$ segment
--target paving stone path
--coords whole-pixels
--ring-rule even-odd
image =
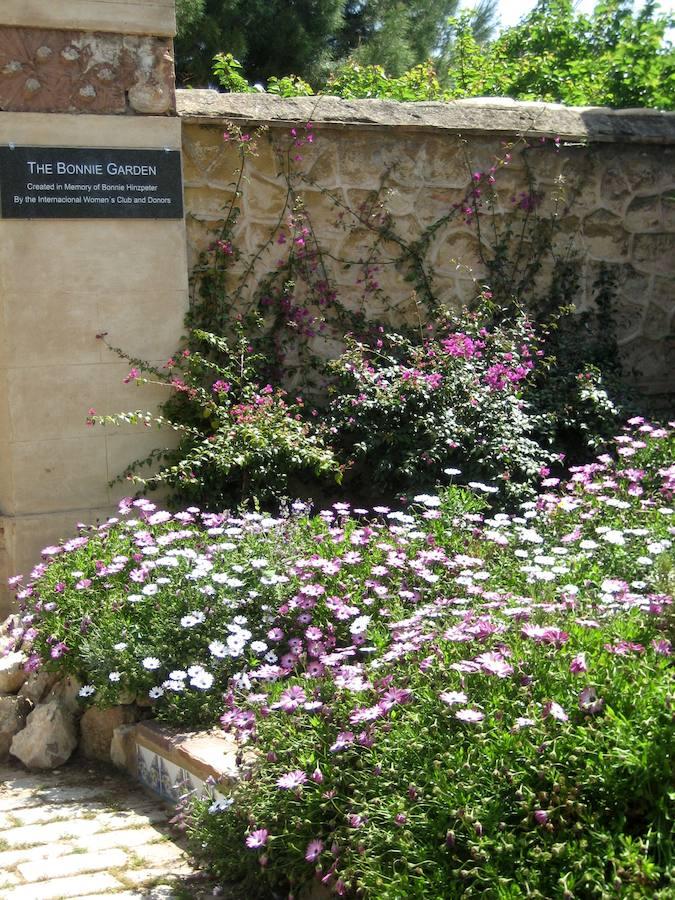
[[[114,897],[118,900],[193,900],[212,896],[212,889],[191,866],[185,853],[168,826],[172,810],[114,771],[81,762],[66,766],[57,772],[31,773],[18,766],[0,765],[0,900],[101,900]]]

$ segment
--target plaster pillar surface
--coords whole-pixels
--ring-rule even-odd
[[[0,219],[0,616],[12,609],[12,598],[5,586],[8,575],[29,570],[39,560],[41,547],[73,535],[78,522],[93,523],[111,514],[118,499],[129,492],[128,485],[108,486],[127,464],[159,444],[156,432],[137,428],[90,428],[85,424],[90,407],[102,414],[155,407],[165,396],[158,390],[122,384],[130,365],[111,353],[97,335],[106,331],[108,342],[154,363],[165,361],[178,346],[187,300],[187,269],[184,219]],[[181,126],[175,115],[172,52],[175,17],[173,0],[2,0],[0,7],[0,146],[74,148],[181,150]]]

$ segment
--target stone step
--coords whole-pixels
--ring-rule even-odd
[[[113,739],[113,761],[124,768],[145,786],[171,803],[175,803],[186,794],[208,795],[221,800],[240,778],[242,773],[238,757],[242,752],[232,737],[219,731],[188,732],[173,728],[154,721],[146,721],[132,726],[127,724],[116,730]],[[247,750],[240,763],[249,767],[253,761],[253,754]]]

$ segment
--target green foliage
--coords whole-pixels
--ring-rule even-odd
[[[192,27],[179,35],[176,42],[177,76],[179,83],[205,87],[211,79],[210,61],[226,47],[236,59],[242,61],[247,79],[251,82],[263,82],[272,76],[280,77],[296,73],[303,77],[317,71],[323,59],[329,59],[331,38],[341,27],[343,0],[298,0],[290,4],[285,0],[205,0],[205,15]]]
[[[179,33],[176,45],[179,82],[196,86],[206,86],[210,75],[208,61],[226,47],[242,62],[246,77],[251,82],[263,83],[297,73],[300,79],[323,83],[329,70],[349,60],[362,66],[380,65],[395,77],[433,57],[439,61],[447,55],[454,35],[447,21],[457,12],[458,0],[415,0],[405,3],[400,0],[302,0],[290,4],[281,0],[183,0],[178,8]],[[493,28],[496,0],[481,0],[473,20],[473,32],[478,40],[484,40]]]
[[[495,41],[486,44],[481,35],[481,15],[469,11],[443,25],[441,42],[431,47],[404,50],[399,44],[409,39],[376,28],[368,41],[325,77],[317,77],[315,89],[299,78],[284,79],[283,91],[278,90],[275,78],[267,90],[287,96],[303,96],[313,93],[342,97],[346,99],[373,98],[407,101],[448,100],[479,96],[500,96],[586,106],[674,108],[675,104],[675,52],[665,36],[675,19],[658,13],[656,4],[650,1],[634,16],[630,0],[608,0],[597,5],[591,17],[576,13],[572,0],[542,0],[521,23],[504,31]],[[215,72],[224,90],[250,91],[244,81]],[[392,11],[391,28],[407,36],[409,21],[406,16]],[[355,34],[368,34],[368,26],[354,24]],[[410,8],[407,13],[417,22],[415,9]],[[362,14],[371,7],[365,3]]]
[[[325,93],[348,99],[376,98],[404,101],[440,100],[441,92],[433,65],[429,62],[417,66],[396,78],[389,77],[380,65],[363,65],[355,61],[348,61],[330,75],[325,87]]]
[[[225,92],[246,93],[254,92],[254,88],[251,87],[243,76],[242,71],[242,65],[235,59],[231,53],[226,54],[218,54],[214,57],[213,66],[213,73],[218,80],[219,84]]]
[[[452,51],[453,32],[451,21],[460,7],[458,0],[414,0],[408,3],[396,0],[371,0],[368,2],[347,2],[345,12],[345,26],[337,41],[339,53],[362,66],[382,66],[390,75],[399,77],[411,68],[433,58],[435,62],[446,59]],[[482,44],[494,29],[496,6],[495,0],[482,0],[469,15],[473,37]]]
[[[675,105],[675,54],[671,44],[665,40],[666,30],[674,24],[672,16],[659,14],[657,3],[649,2],[635,15],[632,0],[607,0],[597,4],[591,17],[577,13],[572,0],[540,0],[535,9],[516,26],[506,30],[489,46],[479,47],[471,32],[470,21],[465,17],[457,20],[453,55],[447,78],[447,97],[452,98],[471,96],[506,96],[524,100],[538,100],[578,105],[625,107],[656,107],[671,110]]]
[[[278,96],[285,97],[310,96],[314,94],[312,87],[298,76],[291,75],[279,78],[272,76],[268,79],[267,86],[267,92]]]
[[[347,351],[329,366],[336,379],[332,385],[328,421],[336,446],[351,460],[352,487],[359,494],[379,488],[384,496],[432,485],[440,479],[445,466],[460,467],[468,479],[498,479],[508,495],[514,497],[530,489],[541,468],[558,460],[546,440],[533,441],[533,433],[546,430],[544,421],[539,423],[526,384],[532,377],[541,341],[524,314],[496,326],[488,313],[489,304],[483,304],[480,313],[441,316],[414,338],[383,330],[371,342],[348,341]]]
[[[626,411],[611,313],[615,290],[607,277],[598,291],[598,311],[572,318],[570,302],[578,290],[578,259],[553,249],[567,202],[559,189],[548,212],[534,185],[511,200],[512,211],[505,216],[497,187],[517,148],[528,170],[531,153],[559,153],[557,142],[507,145],[486,171],[474,171],[467,160],[467,194],[413,238],[402,234],[387,207],[387,179],[354,210],[325,190],[322,194],[340,229],[359,236],[359,258],[335,257],[323,248],[303,199],[305,180],[296,163],[315,136],[311,123],[293,128],[284,144],[275,147],[286,198],[265,244],[246,256],[237,249],[238,224],[248,165],[261,136],[230,124],[224,137],[240,157],[222,227],[192,273],[193,298],[187,321],[192,342],[160,371],[135,358],[127,380],[160,382],[172,392],[159,417],[139,411],[108,417],[91,416],[91,424],[140,423],[172,428],[179,436],[177,445],[135,462],[121,475],[145,489],[170,484],[173,503],[196,502],[208,508],[262,504],[276,510],[283,498],[346,490],[370,502],[430,486],[447,466],[460,466],[474,478],[498,479],[514,499],[529,493],[539,471],[566,457],[575,459],[608,441]],[[428,262],[433,253],[439,264],[462,270],[462,261],[439,256],[447,228],[458,221],[476,230],[487,282],[477,283],[471,311],[452,313],[446,282]],[[379,270],[387,268],[410,290],[409,311],[396,307],[378,282]],[[354,270],[354,289],[336,289],[336,267]],[[274,267],[261,277],[260,260],[274,250]],[[537,277],[548,260],[553,260],[551,281]],[[571,178],[570,194],[580,188]]]
[[[222,724],[256,755],[254,778],[215,786],[227,795],[219,802],[197,801],[186,822],[196,854],[232,890],[253,898],[300,891],[319,874],[336,894],[377,898],[580,896],[669,897],[672,893],[672,656],[674,432],[637,418],[616,438],[613,452],[575,469],[568,484],[545,478],[539,496],[510,513],[481,499],[493,486],[465,481],[463,473],[446,473],[456,485],[416,497],[404,512],[353,510],[345,502],[310,518],[302,504],[285,517],[161,511],[147,500],[121,501],[119,515],[43,552],[44,561],[18,589],[22,616],[9,641],[29,654],[28,665],[81,678],[81,702],[109,706],[130,693],[151,701],[154,713],[182,728],[212,725],[223,710]]]
[[[650,498],[636,502],[626,490],[632,465],[654,474],[673,450],[661,436],[654,446],[647,426],[647,450],[615,467],[606,461],[586,467],[584,485],[563,486],[554,499],[526,506],[522,527],[505,515],[490,517],[484,527],[453,493],[442,497],[438,519],[420,529],[436,557],[452,560],[474,573],[489,573],[489,603],[457,597],[457,586],[443,588],[443,562],[433,569],[440,576],[412,609],[397,611],[393,590],[387,594],[388,623],[373,612],[363,655],[331,653],[323,674],[267,684],[249,705],[245,691],[233,690],[224,722],[227,729],[248,735],[262,756],[258,772],[231,792],[231,807],[196,802],[188,822],[194,850],[220,879],[251,897],[301,890],[318,874],[338,895],[433,900],[450,897],[668,897],[672,889],[673,840],[669,749],[673,736],[667,615],[660,616],[672,599],[661,593],[655,605],[626,602],[627,579],[636,578],[636,590],[663,590],[673,563],[671,539],[658,567],[636,565],[639,539],[628,537],[635,525],[654,549],[665,533],[662,515],[645,515]],[[539,566],[521,562],[534,553],[544,560],[575,533],[560,576],[567,584],[547,589]],[[615,510],[591,496],[593,471],[620,482]],[[389,541],[389,559],[363,555],[364,569],[390,568],[396,555]],[[318,713],[292,704],[293,689],[323,704]],[[589,518],[594,520],[588,556],[576,549]],[[296,790],[280,789],[279,779],[296,772],[306,779]],[[530,571],[527,584],[516,577],[518,569]],[[468,705],[476,718],[460,720]],[[263,830],[264,845],[249,842]],[[312,622],[321,623],[320,601]],[[255,723],[243,717],[255,711]]]
[[[299,404],[286,401],[287,392],[259,381],[267,361],[253,351],[251,327],[245,332],[240,326],[235,342],[196,329],[192,335],[194,344],[206,346],[207,353],[186,350],[176,359],[169,360],[166,374],[153,368],[150,378],[143,376],[148,366],[137,360],[142,369],[132,369],[129,377],[139,383],[165,384],[175,394],[165,406],[166,416],[152,416],[146,413],[133,412],[106,416],[91,416],[91,425],[143,424],[174,429],[180,436],[176,448],[153,454],[144,462],[151,466],[161,459],[160,471],[146,476],[139,474],[139,466],[134,465],[120,476],[148,490],[166,484],[172,486],[174,502],[180,504],[199,503],[210,509],[223,509],[244,501],[250,504],[272,506],[291,496],[299,496],[307,479],[342,481],[342,470],[333,452],[326,443],[323,429],[303,420]],[[221,362],[213,361],[214,353]]]
[[[179,36],[188,33],[195,28],[204,15],[205,7],[205,0],[176,0],[176,9],[177,31]]]

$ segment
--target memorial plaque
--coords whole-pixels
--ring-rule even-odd
[[[178,150],[100,149],[78,149],[0,146],[0,217],[7,219],[38,219],[121,218],[180,219],[183,215],[181,156]]]

